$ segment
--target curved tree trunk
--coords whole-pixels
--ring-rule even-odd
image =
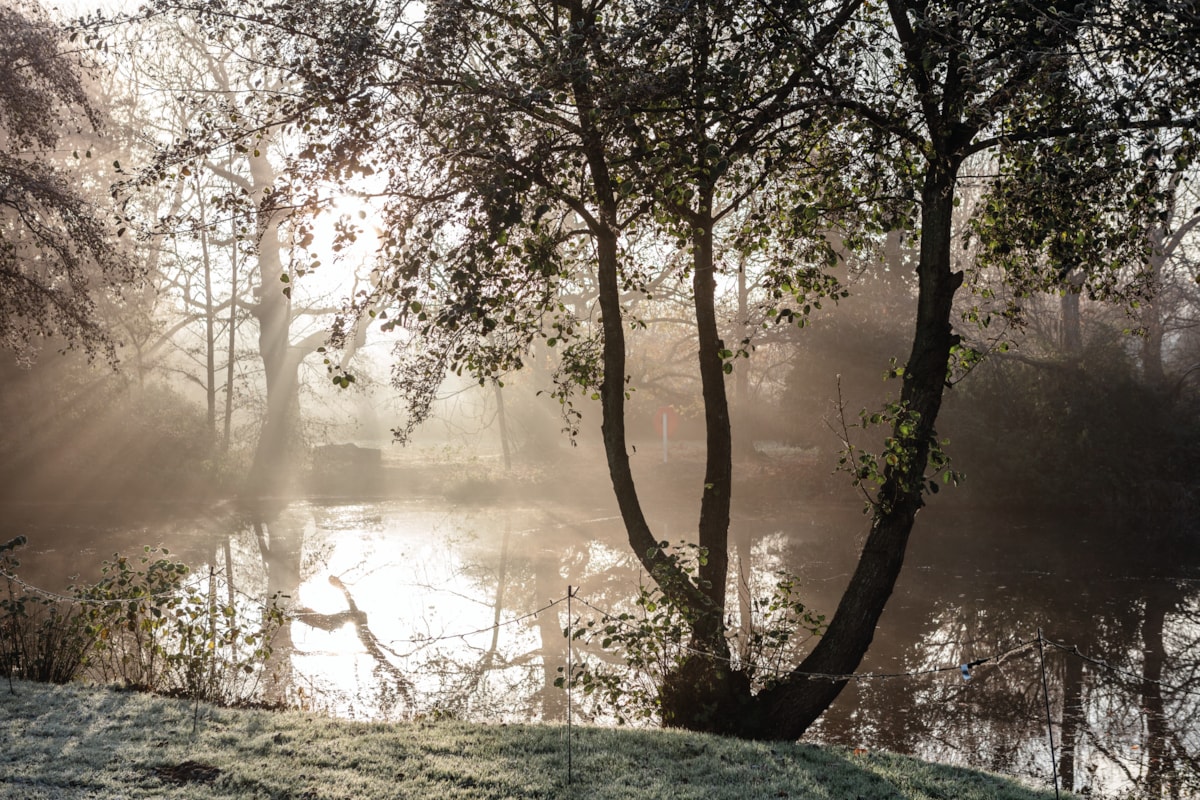
[[[660,696],[663,724],[690,729],[729,733],[731,722],[742,717],[751,698],[749,681],[744,674],[733,670],[725,626],[726,594],[732,478],[732,449],[729,410],[724,380],[725,374],[721,351],[725,348],[719,337],[715,308],[715,283],[711,201],[707,196],[702,202],[703,210],[693,222],[693,294],[706,429],[706,465],[697,538],[703,556],[698,567],[698,588],[703,597],[703,605],[685,609],[691,625],[690,654],[675,672],[667,675]]]
[[[755,697],[755,713],[744,719],[739,734],[753,738],[798,739],[845,687],[846,680],[811,680],[808,674],[842,675],[855,672],[873,639],[876,627],[899,575],[916,514],[923,505],[924,473],[944,392],[950,352],[959,339],[951,330],[952,303],[964,276],[952,271],[950,252],[954,187],[957,163],[950,161],[930,165],[922,193],[922,234],[918,274],[919,284],[918,315],[911,353],[903,377],[901,403],[908,413],[899,416],[892,433],[908,453],[907,465],[888,469],[877,499],[871,529],[852,577],[827,630],[813,650],[785,681]],[[900,429],[911,423],[909,433]]]
[[[287,480],[284,468],[298,386],[297,372],[298,364],[289,351],[290,303],[280,291],[278,282],[269,283],[269,270],[263,269],[264,283],[256,288],[260,301],[251,309],[259,324],[259,351],[265,374],[267,406],[248,482],[251,494],[260,497],[280,494]]]
[[[632,550],[672,604],[688,617],[692,635],[688,656],[674,673],[666,676],[660,697],[665,724],[760,739],[794,739],[800,737],[841,691],[845,680],[810,680],[809,673],[847,674],[859,667],[898,577],[915,516],[923,504],[924,476],[945,385],[951,350],[958,340],[950,324],[953,301],[964,277],[950,268],[954,186],[961,158],[955,154],[970,141],[970,132],[961,124],[948,125],[929,107],[934,134],[921,200],[922,215],[918,309],[911,353],[905,370],[898,414],[892,433],[906,457],[884,472],[870,532],[855,572],[828,627],[817,646],[787,679],[754,697],[746,674],[733,671],[724,626],[731,474],[730,425],[719,336],[714,313],[712,186],[697,186],[698,205],[690,212],[673,209],[692,226],[693,286],[708,449],[698,540],[704,554],[696,582],[689,578],[653,537],[639,502],[627,452],[624,415],[626,371],[624,325],[620,299],[617,206],[604,138],[596,128],[596,104],[587,70],[581,67],[571,79],[584,155],[599,211],[587,221],[595,242],[603,336],[602,429],[610,476]],[[595,12],[577,1],[569,3],[572,30],[586,33],[575,40],[575,64],[585,65],[584,39],[595,26]],[[699,145],[694,163],[700,175],[705,173],[705,148]],[[708,138],[700,120],[693,141],[702,146]],[[908,25],[903,8],[892,9],[899,24]],[[693,65],[694,75],[705,76],[705,64]],[[702,86],[695,99],[698,111],[704,103]]]
[[[639,500],[630,464],[625,424],[626,366],[624,319],[621,302],[618,238],[617,190],[609,172],[608,158],[603,135],[597,128],[597,108],[584,51],[586,40],[581,35],[573,40],[572,62],[581,67],[571,78],[583,152],[598,205],[598,216],[587,215],[586,220],[595,242],[598,300],[601,311],[603,379],[599,390],[602,412],[602,435],[610,477],[630,546],[641,564],[656,580],[670,599],[678,605],[699,607],[705,599],[661,547],[650,529]],[[578,31],[594,31],[597,11],[576,0],[568,5],[571,29]]]
[[[292,426],[293,410],[297,393],[297,364],[290,357],[289,342],[292,313],[290,295],[284,290],[282,249],[279,237],[279,211],[260,206],[256,220],[256,237],[259,283],[254,290],[257,302],[249,309],[259,324],[258,344],[265,377],[267,406],[247,485],[250,496],[259,498],[280,495],[286,483],[286,452]],[[254,196],[263,198],[275,175],[266,157],[248,159]]]

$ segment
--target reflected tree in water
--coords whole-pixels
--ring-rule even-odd
[[[1093,523],[1089,536],[1105,543],[1077,553],[1072,563],[1042,562],[1046,570],[1001,569],[992,573],[976,565],[988,563],[983,542],[970,554],[941,552],[942,541],[933,547],[942,573],[965,572],[938,590],[919,584],[903,594],[911,615],[895,630],[886,630],[867,668],[902,677],[859,681],[823,718],[818,735],[847,745],[880,747],[997,771],[1018,772],[1050,783],[1052,770],[1042,678],[1036,653],[1028,647],[972,670],[972,680],[964,682],[952,665],[1006,651],[1044,626],[1049,643],[1046,652],[1057,773],[1063,789],[1100,794],[1124,786],[1152,798],[1192,796],[1197,791],[1200,744],[1196,724],[1200,711],[1200,588],[1194,581],[1160,576],[1160,559],[1144,551],[1156,549],[1173,525],[1168,521],[1140,536],[1133,527],[1110,529]],[[930,669],[947,670],[933,675],[903,675]]]

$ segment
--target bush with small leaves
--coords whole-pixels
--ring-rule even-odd
[[[61,684],[69,682],[78,676],[94,643],[94,636],[78,607],[71,603],[30,592],[16,579],[16,569],[20,566],[14,552],[26,543],[25,537],[17,537],[0,545],[0,576],[3,580],[0,596],[0,668],[10,681],[14,678]]]
[[[71,589],[71,598],[57,598],[32,591],[17,577],[14,551],[26,542],[22,536],[0,546],[0,579],[4,580],[0,603],[0,668],[11,678],[60,683],[82,678],[223,705],[246,705],[257,701],[263,672],[271,654],[271,642],[286,618],[275,597],[264,607],[254,603],[218,602],[220,582],[216,573],[197,579],[185,564],[169,559],[169,551],[146,547],[137,560],[117,554],[103,564],[100,581]]]
[[[271,641],[286,619],[275,598],[255,616],[248,607],[217,600],[218,584],[216,576],[189,581],[190,571],[185,564],[168,559],[169,551],[146,547],[137,563],[119,554],[103,564],[101,581],[77,591],[80,602],[84,603],[97,644],[88,666],[88,675],[107,682],[118,681],[132,687],[226,705],[246,704],[255,700],[262,671],[271,654]]]
[[[641,586],[632,611],[606,615],[564,630],[571,642],[580,641],[595,648],[572,667],[569,677],[561,666],[555,687],[578,687],[595,703],[597,712],[621,724],[658,722],[660,710],[660,693],[666,676],[681,666],[688,654],[688,638],[691,627],[686,610],[669,603],[658,586]],[[757,689],[767,688],[785,675],[788,667],[798,661],[810,639],[823,633],[826,617],[813,612],[797,599],[798,579],[789,573],[779,573],[770,595],[750,600],[750,619],[739,625],[735,619],[727,620],[726,635],[730,645],[732,668],[744,674]],[[679,560],[686,573],[694,576],[707,556],[704,550],[691,543],[680,543],[679,549],[690,552]]]

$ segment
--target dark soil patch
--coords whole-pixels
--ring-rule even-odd
[[[214,766],[189,760],[176,765],[157,767],[151,771],[161,780],[175,784],[196,783],[211,783],[220,776],[221,770]]]

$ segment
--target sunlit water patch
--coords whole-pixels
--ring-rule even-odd
[[[303,570],[294,601],[291,634],[294,691],[303,702],[326,706],[340,715],[370,718],[446,714],[477,719],[527,719],[539,716],[524,699],[537,688],[543,646],[535,623],[541,614],[560,624],[557,600],[566,595],[566,584],[548,587],[541,598],[522,583],[522,564],[528,558],[513,551],[539,530],[533,512],[431,512],[406,506],[314,508],[305,536],[322,555]]]

